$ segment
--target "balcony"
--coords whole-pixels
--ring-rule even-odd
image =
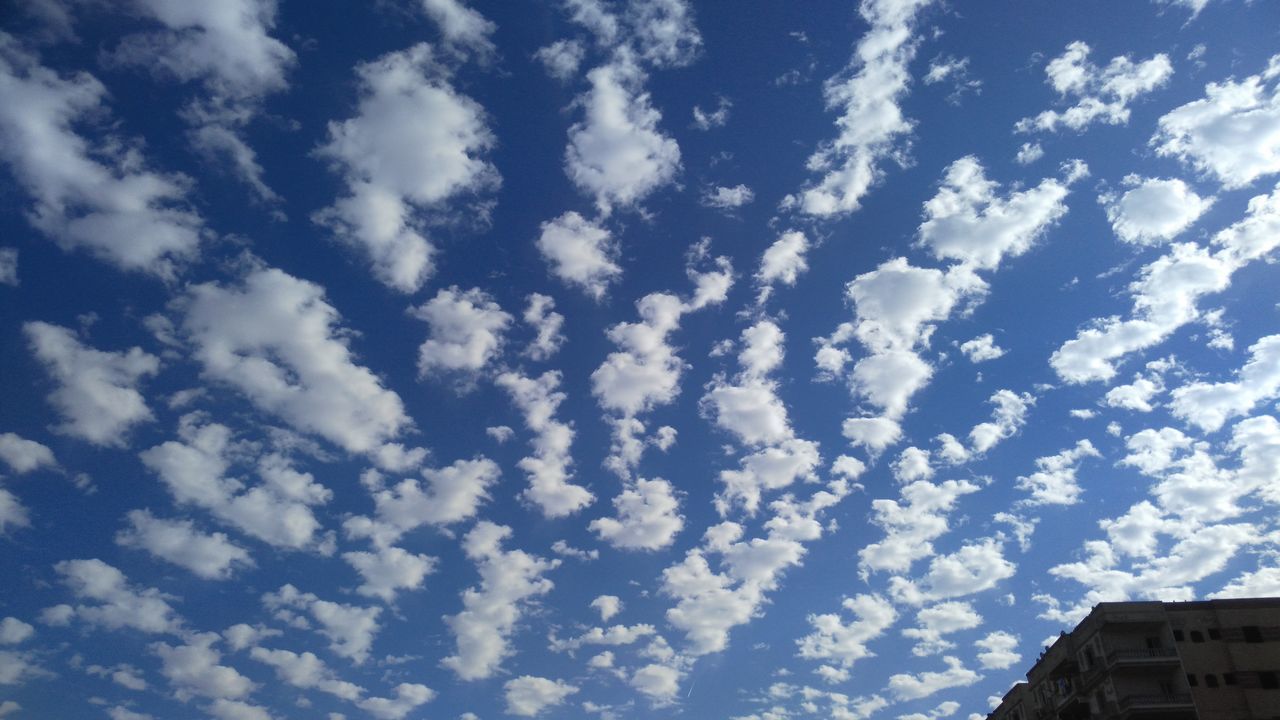
[[[1139,714],[1157,714],[1162,718],[1196,717],[1194,704],[1190,693],[1173,693],[1171,694],[1132,694],[1124,696],[1118,701],[1118,708],[1122,717],[1127,717]]]
[[[1176,648],[1133,648],[1114,650],[1107,655],[1108,665],[1123,664],[1138,664],[1143,665],[1176,663],[1180,662]]]

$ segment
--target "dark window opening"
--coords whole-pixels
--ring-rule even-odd
[[[1277,677],[1277,673],[1273,671],[1258,672],[1260,687],[1264,689],[1280,689],[1280,678]]]
[[[1161,641],[1159,637],[1149,637],[1145,638],[1146,649],[1157,649],[1161,647]]]
[[[1190,638],[1193,643],[1203,643],[1205,639],[1203,633],[1196,630],[1190,631]]]
[[[1245,642],[1252,643],[1259,643],[1263,642],[1259,626],[1243,626],[1242,631]]]
[[[1219,628],[1208,628],[1207,633],[1210,640],[1221,640],[1221,633]]]
[[[1238,684],[1237,677],[1235,673],[1224,673],[1222,677],[1223,683],[1228,686],[1234,686]]]
[[[1215,688],[1219,687],[1218,677],[1214,674],[1206,674],[1205,679],[1205,683],[1206,687]]]
[[[1198,679],[1196,675],[1192,674],[1187,674],[1186,677],[1189,687],[1198,687]]]
[[[1176,629],[1172,631],[1175,642],[1180,642],[1184,641],[1184,632],[1180,629]]]

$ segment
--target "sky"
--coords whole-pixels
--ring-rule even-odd
[[[1102,601],[1280,596],[1280,282],[1280,6],[1270,0],[1070,2],[560,0],[316,2],[260,0],[2,0],[0,21],[0,718],[489,720],[500,718],[981,719],[1046,646]]]

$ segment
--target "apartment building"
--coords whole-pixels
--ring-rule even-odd
[[[1098,604],[1072,632],[1062,634],[1040,656],[1023,681],[1013,686],[988,718],[992,720],[1063,720],[1144,718],[1151,720],[1280,720],[1280,597],[1182,602],[1123,602]]]

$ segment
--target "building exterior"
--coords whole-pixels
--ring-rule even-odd
[[[1062,633],[1027,673],[1027,682],[1013,685],[988,720],[1063,720],[1144,718],[1150,720],[1280,720],[1280,597],[1182,602],[1131,602],[1099,603],[1071,633]]]

